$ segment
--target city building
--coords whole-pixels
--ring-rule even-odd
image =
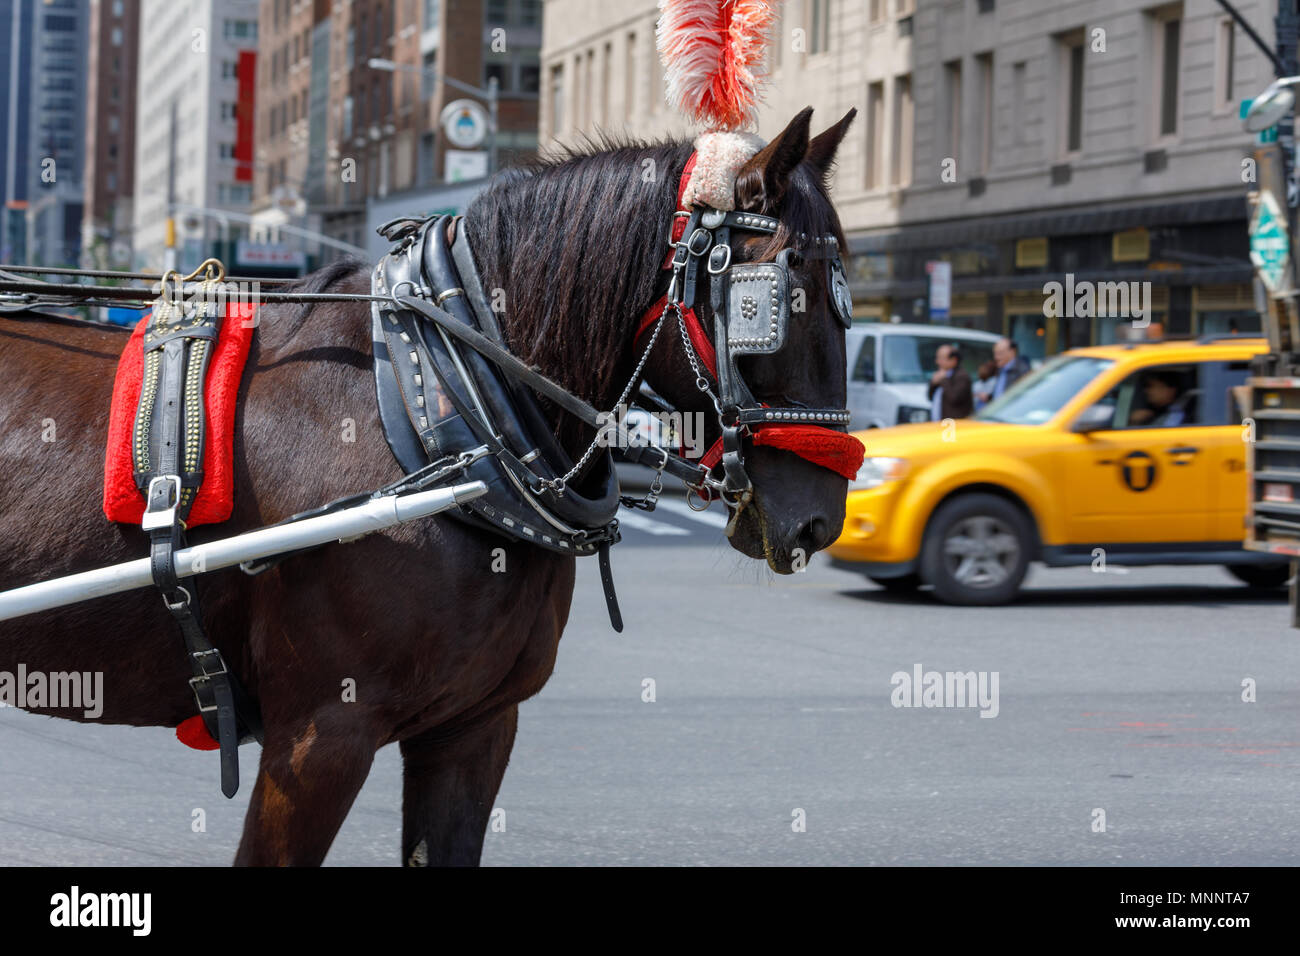
[[[128,268],[131,263],[132,196],[134,189],[137,54],[139,31],[139,0],[89,0],[88,66],[86,87],[84,201],[80,255],[84,265],[93,268]]]
[[[1243,160],[1254,146],[1239,119],[1239,102],[1260,92],[1273,75],[1267,61],[1214,0],[1144,4],[1110,0],[785,0],[770,52],[771,78],[758,130],[770,138],[804,105],[815,106],[815,132],[857,107],[859,117],[839,151],[833,196],[850,241],[849,269],[858,316],[874,319],[929,320],[929,263],[949,262],[952,279],[948,322],[1012,335],[1030,357],[1126,336],[1126,318],[1048,314],[1048,282],[1151,282],[1150,318],[1174,336],[1258,329],[1248,254]],[[552,0],[545,5],[541,131],[542,143],[576,143],[600,128],[646,138],[690,133],[665,104],[653,33],[657,12],[654,0],[614,5],[592,0]],[[1258,33],[1271,40],[1276,3],[1241,0],[1236,4]]]
[[[237,241],[247,236],[253,185],[253,136],[259,9],[258,0],[141,0],[135,143],[135,186],[133,196],[133,247],[136,267],[158,269],[166,262],[168,216],[175,216],[178,268],[192,268],[211,255],[231,262]]]
[[[442,209],[444,187],[455,184],[449,195],[461,196],[460,181],[486,177],[494,146],[498,167],[533,156],[536,150],[541,0],[289,0],[261,0],[254,231],[261,242],[299,247],[315,260],[371,245],[372,217],[367,209],[398,196],[412,209]],[[493,77],[498,83],[498,131],[476,147],[457,150],[445,142],[440,119],[448,105],[466,97],[487,107],[486,86]]]
[[[31,73],[27,156],[26,261],[36,265],[75,266],[79,260],[84,197],[83,178],[86,163],[84,133],[86,110],[87,61],[85,55],[89,15],[89,0],[43,0],[34,6],[31,27]]]

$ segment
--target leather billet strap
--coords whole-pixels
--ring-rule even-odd
[[[150,569],[152,578],[180,630],[193,676],[190,680],[197,706],[210,736],[218,741],[220,749],[222,792],[229,799],[237,793],[239,784],[238,752],[241,719],[247,737],[262,742],[263,732],[257,704],[244,693],[235,675],[228,670],[220,652],[209,640],[204,632],[196,582],[192,577],[180,578],[175,571],[175,554],[186,545],[177,507],[181,492],[176,476],[159,476],[151,482],[142,526],[150,536]]]

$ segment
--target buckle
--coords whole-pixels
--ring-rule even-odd
[[[197,661],[203,671],[202,675],[190,678],[189,683],[195,696],[196,703],[201,713],[217,710],[217,703],[205,707],[198,685],[201,683],[205,685],[214,677],[229,674],[218,649],[214,648],[192,654],[192,658]],[[209,670],[204,658],[216,658],[219,669]]]
[[[158,529],[174,527],[176,523],[176,512],[181,490],[181,479],[177,474],[155,476],[150,482],[146,497],[147,501],[146,509],[142,518],[141,527],[146,532]]]
[[[731,260],[731,247],[725,243],[714,246],[710,254],[708,264],[708,272],[712,275],[718,275],[724,273],[730,268]]]
[[[691,254],[699,257],[709,250],[713,239],[712,233],[707,229],[703,227],[697,227],[688,240],[687,245]]]
[[[670,218],[670,224],[668,240],[668,245],[675,248],[680,241],[679,237],[675,236],[676,224],[679,219],[690,220],[691,212],[683,210],[676,210]]]

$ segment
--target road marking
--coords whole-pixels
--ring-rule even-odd
[[[728,520],[725,515],[714,510],[695,511],[684,502],[673,499],[661,498],[657,504],[657,508],[661,508],[717,529],[724,529]]]
[[[623,526],[654,535],[690,535],[689,531],[671,524],[653,519],[625,509],[620,515],[618,520]]]

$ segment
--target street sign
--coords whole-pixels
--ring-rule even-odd
[[[925,267],[930,276],[929,299],[929,315],[931,321],[944,321],[948,319],[951,305],[951,263],[944,261],[928,261]]]
[[[479,146],[485,139],[490,123],[487,113],[481,104],[473,100],[462,99],[446,104],[439,119],[449,141],[457,149],[471,150]]]
[[[1291,279],[1289,272],[1289,239],[1286,217],[1271,192],[1261,190],[1253,215],[1250,228],[1250,257],[1261,279],[1273,296],[1280,297],[1290,293]]]
[[[445,152],[445,181],[449,183],[457,183],[484,177],[488,174],[488,154],[483,151],[468,151],[448,149]]]

